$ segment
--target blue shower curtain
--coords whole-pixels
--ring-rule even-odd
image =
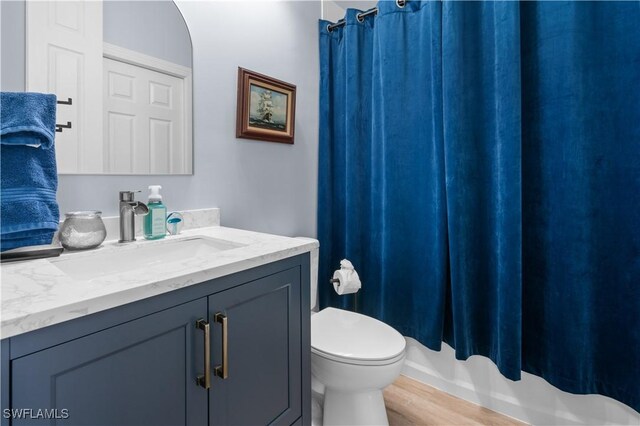
[[[366,19],[362,24],[357,21],[355,10],[347,10],[347,25],[328,33],[326,20],[320,22],[321,85],[320,98],[321,129],[320,134],[318,220],[319,238],[322,245],[320,260],[320,282],[326,282],[341,258],[347,257],[355,264],[364,283],[375,282],[381,285],[363,287],[356,302],[351,298],[339,299],[335,293],[321,291],[322,303],[354,308],[385,321],[405,335],[415,336],[431,348],[440,349],[447,278],[446,202],[444,196],[444,160],[442,142],[442,105],[440,37],[441,30],[440,3],[410,4],[399,14],[394,3],[379,3],[379,19]],[[424,13],[412,13],[417,6],[429,9]]]
[[[403,9],[387,1],[378,3],[378,14],[359,23],[356,10],[347,10],[346,25],[329,32],[326,21],[320,21],[320,53],[321,59],[318,236],[321,244],[320,284],[328,279],[343,257],[351,259],[362,277],[363,289],[355,296],[338,297],[328,284],[321,287],[321,304],[353,309],[380,319],[437,351],[444,340],[454,347],[459,360],[475,354],[490,357],[506,377],[517,380],[522,370],[537,374],[565,391],[609,395],[640,411],[640,149],[640,2],[467,2],[409,1]]]

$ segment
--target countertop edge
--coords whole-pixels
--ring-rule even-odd
[[[157,280],[139,286],[96,296],[98,297],[83,300],[21,316],[15,316],[8,320],[0,319],[0,339],[6,339],[57,324],[76,319],[121,306],[202,283],[211,280],[309,252],[318,246],[318,242],[314,240],[299,240],[289,238],[300,243],[292,246],[252,255],[254,256],[243,257],[228,263],[200,270],[193,271],[163,280]],[[286,238],[273,235],[241,230],[225,229],[232,231],[250,232],[256,236]]]

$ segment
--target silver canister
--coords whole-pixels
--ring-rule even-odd
[[[102,212],[98,211],[79,211],[65,213],[65,220],[60,228],[59,235],[60,241],[63,247],[68,250],[81,250],[94,248],[99,246],[106,238],[106,229],[101,217]]]

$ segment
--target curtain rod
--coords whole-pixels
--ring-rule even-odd
[[[363,22],[364,18],[370,15],[376,15],[378,12],[378,7],[373,8],[368,10],[364,12],[356,14],[356,17],[359,22]],[[328,32],[332,32],[336,28],[343,27],[346,23],[345,19],[341,19],[335,23],[327,25]],[[399,8],[403,8],[408,0],[396,0],[396,4]]]

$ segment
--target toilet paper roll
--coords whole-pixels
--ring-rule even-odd
[[[334,289],[339,295],[356,293],[361,287],[361,282],[357,273],[355,270],[348,270],[342,269],[340,270],[336,270],[333,275],[334,280],[335,279],[339,281],[333,283]]]

